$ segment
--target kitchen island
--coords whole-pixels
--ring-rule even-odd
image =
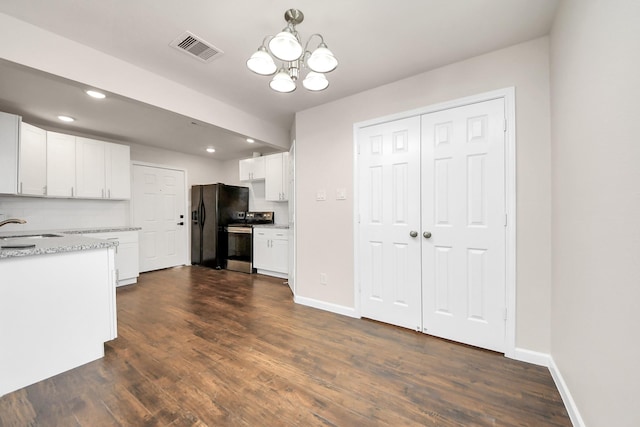
[[[115,291],[114,250],[117,242],[72,235],[49,233],[20,233],[24,236],[13,236],[9,233],[1,233],[0,238],[0,253],[0,396],[97,359],[104,357],[104,343],[117,337]]]

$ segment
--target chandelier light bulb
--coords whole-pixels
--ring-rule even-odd
[[[307,61],[307,65],[314,71],[320,73],[324,73],[332,71],[336,68],[338,64],[337,60],[331,51],[327,47],[323,42],[318,48],[314,50],[310,56]]]
[[[280,69],[270,82],[270,87],[277,92],[286,93],[294,91],[296,88],[296,84],[289,75],[284,69]]]
[[[248,68],[252,71],[258,74],[263,75],[270,75],[276,72],[277,67],[272,57],[269,55],[264,46],[261,46],[246,62]]]
[[[279,33],[269,41],[269,48],[273,55],[283,61],[293,61],[299,58],[303,54],[303,49],[296,37],[291,33],[289,29],[286,29]]]
[[[325,89],[328,87],[329,83],[324,74],[315,72],[311,70],[307,75],[303,81],[303,86],[307,89],[311,91],[320,91]]]

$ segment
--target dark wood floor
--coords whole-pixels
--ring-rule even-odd
[[[547,369],[510,360],[500,355],[372,321],[349,318],[294,304],[289,290],[280,279],[193,267],[184,267],[143,274],[138,284],[117,290],[119,337],[108,344],[104,358],[0,398],[0,426],[382,426],[571,426],[570,421]]]

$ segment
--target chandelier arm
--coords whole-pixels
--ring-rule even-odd
[[[266,35],[268,36],[265,36],[262,43],[262,47],[265,47],[268,51],[268,39],[271,39],[275,37],[276,36],[270,35]]]
[[[315,33],[310,36],[305,45],[304,52],[305,53],[309,52],[308,51],[307,49],[309,44],[314,36],[318,36],[320,38],[320,42],[321,44],[324,43],[324,40],[322,35],[318,33]]]

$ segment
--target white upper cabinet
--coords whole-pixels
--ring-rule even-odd
[[[21,129],[18,172],[19,174],[19,193],[25,195],[31,195],[42,196],[46,195],[47,163],[47,146],[46,131],[26,123],[21,123]]]
[[[265,195],[265,199],[269,201],[288,201],[289,171],[289,153],[287,152],[265,156],[266,162]]]
[[[239,161],[239,177],[240,181],[248,181],[261,180],[265,179],[265,157],[255,157],[253,158],[245,159]]]
[[[76,174],[77,198],[130,199],[130,147],[124,145],[108,143],[81,137],[76,137]]]
[[[106,192],[106,198],[115,199],[130,199],[131,194],[130,151],[130,147],[125,145],[105,143]]]
[[[76,136],[52,132],[47,132],[47,167],[46,171],[47,177],[47,196],[60,197],[74,197],[76,192],[75,188],[76,182]]]
[[[130,146],[115,144],[87,138],[47,131],[21,121],[21,116],[0,112],[0,194],[15,194],[35,196],[127,200],[131,197],[130,156]]]
[[[84,198],[105,198],[105,192],[106,174],[105,169],[105,142],[94,140],[82,137],[76,137],[76,173],[77,197]]]
[[[17,179],[18,175],[18,157],[21,117],[16,115],[0,112],[0,194],[16,194],[18,189]]]

